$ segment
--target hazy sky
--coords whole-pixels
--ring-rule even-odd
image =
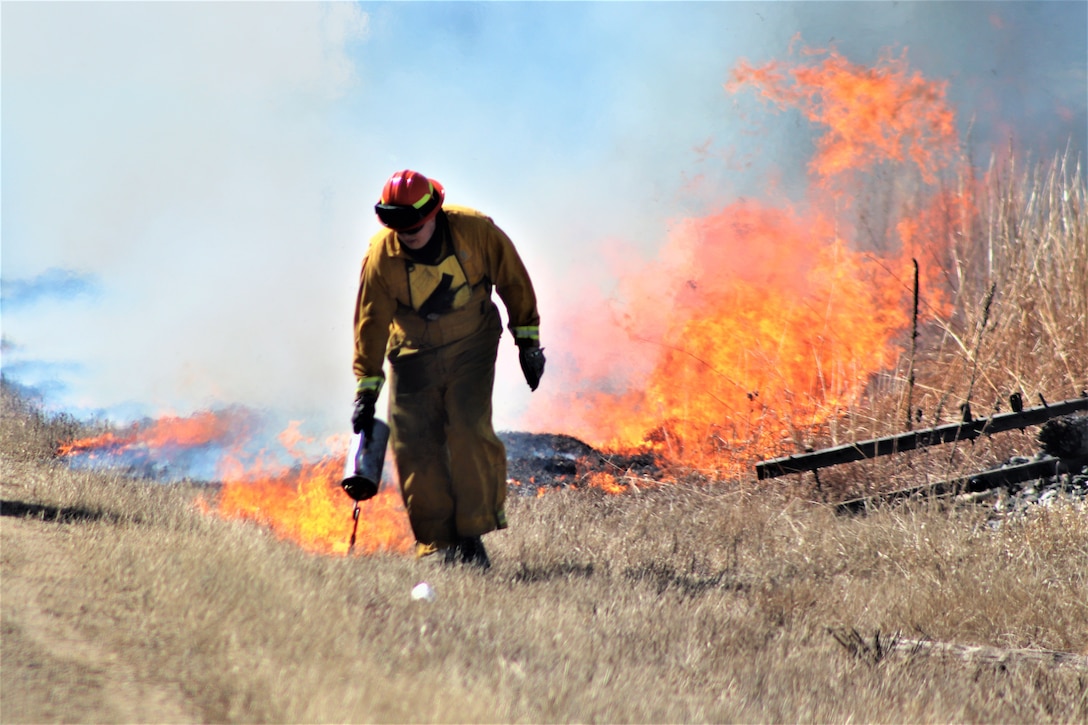
[[[771,168],[803,173],[806,133],[788,126],[753,137],[754,96],[731,96],[722,88],[738,58],[758,63],[787,56],[795,34],[811,47],[834,45],[854,63],[873,63],[883,48],[907,49],[909,62],[928,78],[947,79],[962,129],[972,128],[973,153],[983,155],[1016,131],[1018,147],[1045,154],[1086,147],[1088,3],[1078,2],[365,3],[2,3],[2,307],[4,376],[39,389],[50,407],[117,419],[240,404],[298,420],[315,436],[346,430],[351,404],[351,320],[359,263],[369,237],[379,229],[371,207],[390,172],[411,167],[441,180],[451,201],[490,213],[517,243],[539,289],[544,346],[563,351],[564,331],[548,324],[577,303],[587,284],[606,290],[613,281],[601,250],[650,256],[671,224],[747,193],[758,193]],[[501,348],[496,397],[496,427],[513,428],[529,399],[509,338]],[[560,385],[564,371],[549,369],[547,376]]]

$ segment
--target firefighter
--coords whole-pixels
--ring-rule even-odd
[[[498,345],[502,332],[501,319],[491,296],[493,286],[506,308],[523,373],[531,390],[536,390],[546,364],[539,337],[539,318],[533,285],[511,240],[488,216],[467,207],[445,206],[443,185],[417,172],[405,169],[390,176],[374,209],[385,229],[372,237],[361,271],[355,314],[354,374],[358,380],[352,422],[354,431],[369,436],[373,426],[376,401],[385,382],[383,356],[391,363],[389,411],[393,453],[402,495],[416,542],[417,557],[440,552],[445,563],[468,563],[486,569],[491,564],[480,536],[505,527],[506,453],[492,426],[492,394]]]

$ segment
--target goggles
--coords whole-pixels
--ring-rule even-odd
[[[414,205],[403,205],[387,204],[380,201],[375,206],[375,212],[382,224],[391,229],[408,233],[416,231],[428,220],[442,203],[442,195],[437,193],[433,190]]]
[[[421,226],[425,222],[425,218],[432,209],[430,204],[423,209],[418,209],[408,206],[389,205],[380,203],[375,205],[375,211],[382,224],[394,230],[405,231]]]

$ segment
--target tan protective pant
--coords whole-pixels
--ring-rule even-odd
[[[395,359],[392,365],[390,407],[393,452],[404,502],[417,543],[418,556],[455,544],[458,537],[478,536],[506,526],[504,506],[506,494],[506,452],[492,427],[492,397],[496,358],[501,329],[497,324],[456,342]]]

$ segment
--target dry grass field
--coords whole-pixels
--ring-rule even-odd
[[[341,558],[310,555],[254,525],[222,521],[196,512],[193,487],[132,481],[107,473],[72,472],[45,457],[54,429],[39,418],[4,416],[2,556],[3,578],[2,721],[127,722],[573,721],[650,722],[711,721],[894,721],[1083,722],[1088,716],[1088,669],[1027,661],[975,662],[925,653],[852,656],[828,631],[852,627],[870,641],[877,632],[962,644],[1055,650],[1088,655],[1088,514],[1071,506],[1053,506],[992,529],[982,508],[949,508],[930,501],[851,518],[779,493],[679,484],[619,497],[588,489],[512,500],[510,530],[488,538],[496,566],[487,574],[391,556]],[[411,601],[408,590],[424,578],[438,591],[435,602]]]
[[[342,557],[309,554],[256,525],[204,515],[194,504],[202,487],[135,480],[110,471],[73,471],[54,455],[58,445],[81,432],[78,422],[44,415],[5,386],[0,467],[2,599],[0,722],[1083,722],[1088,721],[1088,510],[1063,499],[993,523],[991,507],[931,499],[878,508],[863,516],[838,516],[825,500],[917,480],[921,470],[899,462],[846,468],[824,478],[824,501],[814,496],[809,480],[680,482],[611,495],[590,487],[510,500],[510,529],[486,538],[495,566],[486,574],[393,555]],[[1057,166],[997,181],[987,222],[962,240],[985,240],[999,291],[982,320],[988,286],[963,282],[955,319],[932,331],[918,357],[917,401],[927,398],[927,410],[964,400],[967,386],[990,402],[1018,387],[1062,400],[1088,385],[1088,237],[1083,179]],[[1030,432],[924,458],[946,474],[1005,454],[1033,452]],[[903,386],[884,383],[852,423],[863,434],[903,414]],[[1006,653],[1004,660],[894,647],[895,637],[987,647]],[[434,602],[410,600],[409,590],[424,579],[438,592]],[[1076,656],[1057,663],[1022,650],[1066,652]],[[980,250],[959,249],[965,279]],[[837,641],[844,631],[860,634],[852,650]]]

